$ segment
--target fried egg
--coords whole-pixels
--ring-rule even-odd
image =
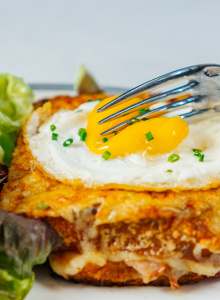
[[[178,117],[174,118],[158,118],[136,123],[121,131],[118,135],[107,137],[108,141],[104,143],[99,135],[103,128],[98,129],[94,112],[100,104],[99,100],[82,104],[76,110],[60,110],[43,122],[38,110],[33,113],[25,125],[25,138],[27,145],[33,156],[36,163],[43,170],[59,181],[72,183],[76,180],[80,180],[85,187],[104,186],[110,187],[115,184],[120,188],[132,187],[137,190],[195,189],[206,189],[220,184],[220,118],[209,119],[195,124],[188,125]],[[84,142],[78,134],[80,128],[86,129],[87,135]],[[146,137],[144,133],[151,132],[154,137],[151,144],[146,142]],[[192,149],[199,149],[204,156],[203,161],[197,157]],[[113,155],[107,160],[103,159],[102,155],[107,149]],[[172,163],[168,158],[173,154],[178,155],[179,159]],[[141,131],[141,140],[138,147],[135,140]],[[64,143],[70,139],[74,141],[65,148]],[[52,139],[52,133],[57,133],[57,140]],[[55,130],[51,132],[51,125],[56,126]],[[162,138],[159,144],[157,141],[156,136]]]

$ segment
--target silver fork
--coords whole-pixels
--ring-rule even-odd
[[[148,106],[153,104],[162,102],[190,94],[190,96],[182,100],[172,102],[153,109],[140,114],[107,130],[99,134],[102,136],[124,128],[133,121],[139,121],[144,118],[153,117],[155,113],[159,113],[161,115],[173,112],[189,123],[191,123],[206,119],[220,114],[220,65],[214,64],[202,64],[188,67],[171,72],[156,78],[140,85],[124,93],[110,102],[104,105],[97,110],[98,113],[104,111],[143,93],[149,92],[172,83],[183,80],[188,80],[188,84],[182,86],[140,101],[121,110],[99,121],[99,125],[128,114],[137,110],[144,105]],[[188,108],[189,112],[183,112],[184,108]]]

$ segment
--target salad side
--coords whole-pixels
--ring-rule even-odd
[[[32,90],[24,83],[22,79],[7,73],[3,73],[5,74],[0,74],[0,163],[9,166],[11,161],[11,155],[13,151],[15,144],[16,138],[19,130],[22,126],[25,120],[33,109],[33,102],[34,96]]]
[[[5,300],[13,299],[18,300],[24,299],[27,294],[33,285],[35,276],[32,271],[32,267],[37,264],[41,264],[45,262],[49,253],[56,247],[61,244],[60,238],[56,232],[45,223],[39,220],[32,220],[0,210],[0,299]],[[33,109],[33,102],[34,96],[32,90],[24,83],[22,79],[7,73],[0,74],[0,191],[6,178],[11,161],[11,156],[15,146],[17,136],[26,119]]]

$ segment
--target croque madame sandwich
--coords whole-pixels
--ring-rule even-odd
[[[62,246],[55,248],[48,258],[53,272],[68,280],[95,285],[154,285],[159,286],[170,285],[174,288],[178,288],[180,284],[197,282],[205,277],[218,276],[220,266],[220,118],[212,119],[190,125],[178,117],[169,118],[161,117],[135,122],[121,131],[102,138],[99,134],[116,124],[120,120],[115,120],[101,125],[97,124],[99,120],[112,113],[116,108],[97,114],[96,109],[113,99],[101,94],[91,96],[57,97],[34,110],[26,122],[17,140],[17,144],[13,154],[8,179],[1,193],[1,209],[17,214],[45,221],[58,233],[62,240]],[[129,104],[135,103],[138,99],[132,99]],[[126,120],[129,116],[124,116],[120,121]],[[127,102],[116,109],[127,106]],[[148,108],[142,108],[141,112]]]

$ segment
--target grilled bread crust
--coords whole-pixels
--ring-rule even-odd
[[[108,262],[105,266],[101,267],[91,263],[84,267],[83,270],[74,276],[70,276],[67,280],[74,283],[98,286],[118,287],[131,286],[158,286],[156,287],[170,286],[170,282],[167,276],[162,276],[146,284],[138,275],[137,271],[136,271],[131,267],[126,266],[123,262],[118,262],[116,263],[112,262]],[[191,272],[187,273],[179,278],[178,283],[180,285],[197,283],[203,279],[207,278],[207,276],[201,275]],[[56,279],[60,279],[64,277],[58,275],[51,269],[51,276]]]

